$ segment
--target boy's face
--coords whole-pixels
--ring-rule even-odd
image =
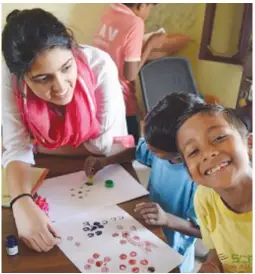
[[[179,163],[183,161],[182,160],[181,157],[179,153],[174,153],[166,152],[160,149],[156,148],[152,146],[148,143],[147,142],[147,146],[149,150],[159,158],[161,159],[168,160],[173,164]]]
[[[135,11],[136,15],[142,19],[143,21],[147,20],[147,19],[149,16],[151,9],[153,6],[153,4],[149,4],[143,3],[144,4],[140,4],[138,8],[138,5]]]
[[[247,140],[243,140],[239,132],[232,126],[228,123],[222,113],[216,113],[212,115],[198,113],[187,120],[181,127],[177,135],[177,143],[186,163],[191,176],[194,181],[199,184],[216,189],[219,188],[228,188],[239,182],[248,171],[249,166],[249,162]]]

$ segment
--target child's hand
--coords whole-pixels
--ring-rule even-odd
[[[162,47],[166,40],[166,34],[158,33],[154,33],[156,34],[153,34],[150,38],[148,42],[152,48],[153,49],[160,49]]]
[[[141,204],[137,204],[135,208],[135,212],[138,212],[142,217],[147,224],[152,225],[157,225],[166,226],[168,222],[168,216],[166,212],[156,203],[139,203]]]
[[[198,273],[220,273],[222,272],[220,268],[220,266],[219,268],[216,264],[212,263],[206,262],[203,264],[202,265],[199,270]]]
[[[98,157],[90,156],[85,159],[84,168],[84,170],[86,174],[89,178],[94,176],[99,170],[103,169],[106,165],[106,157]]]

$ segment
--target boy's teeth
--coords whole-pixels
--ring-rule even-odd
[[[220,164],[220,167],[224,167],[228,165],[228,162],[224,162]]]
[[[222,163],[216,167],[208,170],[206,173],[208,175],[214,174],[215,172],[219,170],[223,167],[227,166],[228,164],[228,162],[224,162]]]
[[[221,167],[219,166],[216,167],[211,169],[211,173],[215,173],[216,171],[220,170]]]

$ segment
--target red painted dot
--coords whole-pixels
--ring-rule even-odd
[[[104,260],[104,262],[110,262],[111,260],[111,258],[109,257],[105,257]]]
[[[96,264],[97,267],[101,267],[103,263],[102,261],[97,261]]]
[[[89,264],[93,264],[94,263],[94,259],[93,258],[89,258],[88,261]]]
[[[136,260],[132,259],[130,261],[129,259],[129,264],[132,265],[136,264]]]
[[[94,259],[96,259],[100,257],[100,254],[96,253],[94,253],[93,256]]]
[[[127,257],[127,255],[125,254],[121,254],[120,257],[121,260],[125,260]]]
[[[145,259],[144,259],[139,262],[143,265],[148,265],[148,261]]]
[[[132,251],[130,254],[131,257],[134,257],[138,254],[134,251]]]
[[[134,267],[133,269],[132,267],[132,273],[138,273],[139,272],[139,268],[138,267]]]
[[[140,241],[140,237],[138,236],[134,236],[133,239],[138,241],[139,239]]]
[[[125,239],[126,238],[129,236],[129,233],[127,232],[123,232],[122,235]]]
[[[120,270],[125,270],[126,268],[126,266],[122,264],[122,265],[119,266]]]
[[[109,267],[108,269],[105,265],[101,270],[101,272],[106,273],[110,272],[109,271]]]
[[[127,241],[125,240],[120,240],[120,244],[122,244],[122,245],[127,243]]]
[[[91,267],[92,266],[88,264],[87,263],[84,267],[85,270],[89,270]]]

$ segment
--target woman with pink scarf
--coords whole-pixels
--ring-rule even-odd
[[[3,110],[3,141],[4,151],[2,161],[3,166],[7,169],[7,177],[10,194],[12,198],[12,207],[19,236],[29,247],[41,252],[47,251],[57,244],[58,236],[47,216],[37,206],[30,197],[31,185],[30,181],[31,165],[35,164],[33,151],[37,150],[43,153],[58,155],[82,155],[86,156],[94,154],[103,155],[109,154],[112,149],[114,139],[127,135],[124,100],[118,78],[118,72],[114,63],[106,53],[90,46],[81,46],[77,45],[72,35],[58,19],[50,13],[40,9],[32,9],[20,11],[16,10],[7,15],[7,22],[2,33],[2,51],[5,61],[2,68],[3,78],[2,94]]]

